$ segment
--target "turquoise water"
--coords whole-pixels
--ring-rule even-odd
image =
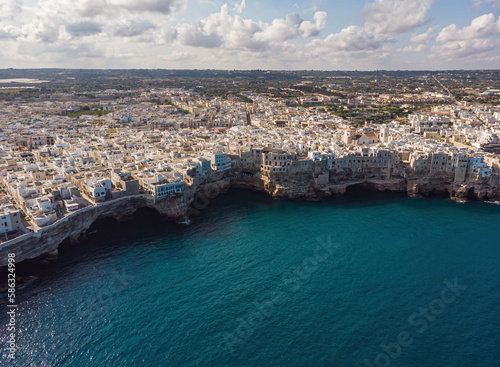
[[[411,199],[395,195],[358,193],[320,203],[302,203],[273,200],[263,195],[246,191],[237,191],[217,198],[185,228],[162,221],[150,212],[142,211],[134,218],[134,223],[118,224],[111,220],[104,220],[93,227],[97,232],[78,248],[65,249],[56,264],[37,266],[41,280],[18,291],[18,349],[15,363],[5,361],[4,347],[2,365],[25,366],[390,366],[500,366],[500,206],[480,203],[461,204],[439,199]],[[3,326],[8,320],[2,311],[0,320]],[[5,328],[1,328],[3,343],[5,339]]]

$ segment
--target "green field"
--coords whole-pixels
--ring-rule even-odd
[[[102,110],[80,110],[78,111],[72,112],[68,114],[68,117],[75,118],[77,118],[83,115],[89,115],[98,116],[98,117],[106,115],[106,114],[110,113],[110,111]]]

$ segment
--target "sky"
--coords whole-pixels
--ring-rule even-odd
[[[164,69],[255,69],[278,70],[397,70],[488,69],[500,69],[500,0],[306,0],[302,2],[287,1],[243,0],[234,1],[198,0],[0,0],[0,68],[113,68]]]

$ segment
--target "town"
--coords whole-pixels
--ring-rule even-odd
[[[244,91],[223,97],[203,95],[191,88],[157,88],[109,89],[95,91],[91,98],[73,93],[45,94],[39,99],[12,98],[0,100],[0,182],[0,241],[7,241],[24,234],[35,232],[83,209],[130,196],[151,197],[155,203],[179,198],[205,184],[222,180],[262,187],[271,195],[307,199],[307,190],[325,191],[342,183],[353,182],[404,180],[406,184],[413,179],[425,178],[463,189],[462,198],[472,195],[483,200],[497,200],[499,186],[500,107],[489,104],[457,100],[444,89],[440,93],[427,91],[397,98],[387,94],[364,93],[357,97],[345,99],[337,95],[301,91],[297,97],[278,97],[252,91]],[[354,121],[338,112],[353,107],[382,108],[395,100],[398,104],[398,111],[407,113],[384,121]],[[500,91],[489,88],[483,95],[498,96]],[[429,103],[425,108],[416,108],[415,103]],[[288,195],[286,191],[294,188],[297,193]],[[411,190],[418,194],[419,188],[411,186]]]

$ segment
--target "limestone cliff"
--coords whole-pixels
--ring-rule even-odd
[[[181,220],[205,209],[211,199],[233,187],[248,189],[264,192],[274,197],[283,199],[316,201],[327,197],[344,194],[348,187],[355,185],[369,190],[382,191],[404,192],[413,197],[424,197],[434,194],[445,194],[454,200],[465,200],[470,199],[500,201],[500,184],[497,177],[455,184],[452,177],[444,175],[381,177],[376,175],[333,176],[326,184],[318,185],[311,174],[298,175],[292,179],[286,176],[269,178],[260,174],[254,176],[232,175],[226,172],[226,176],[219,174],[195,180],[192,184],[187,186],[183,195],[158,201],[147,195],[138,195],[117,199],[79,210],[35,233],[30,233],[0,244],[0,267],[6,266],[8,252],[16,253],[16,262],[37,257],[44,254],[57,253],[58,246],[65,240],[75,241],[98,219],[104,217],[113,217],[120,220],[132,214],[140,208],[147,207],[155,209],[162,215],[171,220]]]

